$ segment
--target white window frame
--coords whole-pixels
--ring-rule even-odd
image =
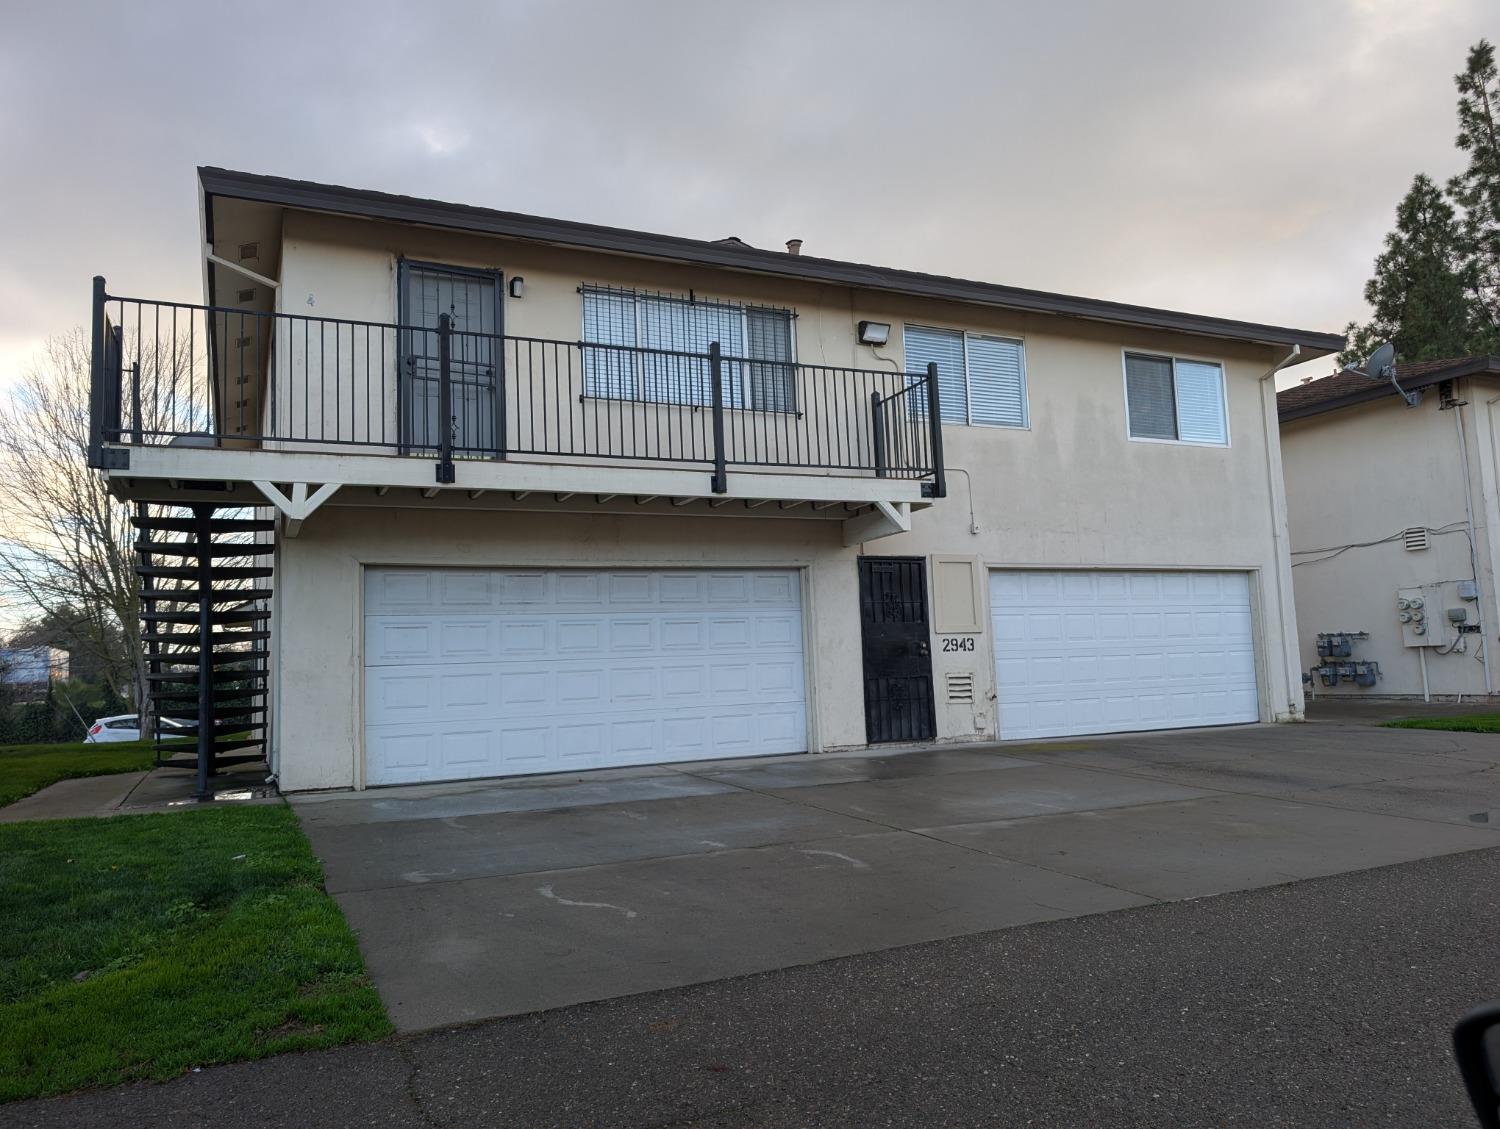
[[[982,427],[1020,431],[1031,431],[1029,399],[1029,377],[1024,336],[975,331],[956,327],[903,322],[903,366],[906,358],[905,333],[907,329],[929,330],[937,333],[961,333],[963,349],[966,417],[964,421],[941,420],[942,425]],[[973,395],[969,361],[969,342],[971,338],[991,340],[1019,346],[1020,353],[1022,423],[1017,424],[974,421],[972,414]]]
[[[747,411],[799,416],[803,414],[801,407],[796,405],[788,409],[753,406],[750,366],[755,363],[785,364],[794,371],[798,365],[797,314],[795,308],[764,305],[736,299],[701,296],[690,297],[638,291],[631,287],[602,283],[583,282],[579,287],[580,342],[591,344],[585,336],[587,322],[586,297],[589,290],[631,295],[635,323],[636,349],[647,348],[639,345],[642,334],[642,311],[640,298],[679,302],[690,305],[699,297],[703,303],[738,309],[742,339],[747,353],[749,348],[748,311],[751,307],[785,313],[788,321],[790,361],[785,362],[762,361],[726,354],[741,363],[742,374],[739,379],[741,400],[738,404],[725,403],[725,410]],[[682,407],[705,407],[709,405],[694,401],[680,400],[648,401],[640,395],[628,398],[596,395],[585,390],[584,397],[623,403],[656,403]]]
[[[1218,449],[1228,449],[1233,445],[1228,400],[1229,395],[1227,367],[1222,359],[1205,355],[1195,355],[1141,348],[1125,347],[1121,351],[1121,369],[1125,432],[1128,441],[1137,443],[1160,444]],[[1224,442],[1134,436],[1131,432],[1129,401],[1128,359],[1130,355],[1167,360],[1173,365],[1173,398],[1174,414],[1177,410],[1176,391],[1176,370],[1178,362],[1183,362],[1213,365],[1219,368],[1221,376],[1221,400],[1225,429]]]

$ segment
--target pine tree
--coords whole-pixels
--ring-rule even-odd
[[[1464,355],[1471,352],[1475,336],[1475,272],[1463,256],[1463,240],[1456,212],[1439,187],[1427,176],[1419,173],[1397,210],[1396,228],[1385,239],[1385,249],[1375,262],[1373,275],[1363,293],[1373,312],[1368,324],[1348,326],[1349,344],[1340,361],[1355,364],[1384,340],[1394,343],[1400,360],[1408,362]]]
[[[1468,168],[1448,182],[1448,192],[1464,213],[1461,228],[1463,253],[1472,266],[1476,339],[1471,345],[1469,352],[1497,351],[1500,341],[1500,119],[1500,76],[1497,72],[1494,46],[1483,39],[1470,50],[1465,71],[1457,76],[1459,132],[1455,144],[1469,156]]]

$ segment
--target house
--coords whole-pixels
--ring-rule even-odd
[[[0,682],[14,692],[25,694],[44,693],[52,681],[67,680],[69,668],[69,651],[49,646],[25,647],[0,649]]]
[[[1494,564],[1500,557],[1500,494],[1497,490],[1496,401],[1500,399],[1500,357],[1478,356],[1396,365],[1394,385],[1353,371],[1305,382],[1278,393],[1301,662],[1316,695],[1466,698],[1493,693],[1499,675],[1488,643],[1500,623]]]
[[[247,720],[268,725],[270,762],[286,790],[338,788],[862,747],[883,742],[958,742],[1297,719],[1303,712],[1272,377],[1281,365],[1341,348],[1338,336],[863,265],[724,241],[671,237],[211,168],[199,169],[206,304],[127,298],[95,279],[95,464],[118,496],[140,504],[143,539],[153,670],[165,703],[215,717],[204,747]]]

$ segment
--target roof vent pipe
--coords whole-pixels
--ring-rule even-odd
[[[803,240],[795,238],[786,241],[787,254],[794,256],[800,255]]]

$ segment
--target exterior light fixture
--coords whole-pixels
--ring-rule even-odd
[[[858,340],[860,344],[872,346],[882,346],[888,343],[891,328],[890,324],[870,321],[859,321],[858,326]]]
[[[514,276],[509,281],[509,293],[512,298],[518,299],[523,298],[525,282],[524,277],[520,276]]]

